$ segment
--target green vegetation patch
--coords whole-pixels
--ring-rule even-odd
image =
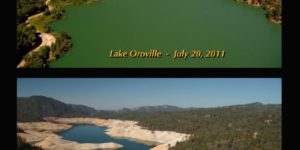
[[[41,40],[38,36],[38,32],[47,33],[52,32],[48,25],[53,22],[57,20],[62,19],[64,15],[64,10],[65,6],[70,5],[76,5],[87,4],[97,2],[97,0],[53,0],[48,2],[46,6],[46,0],[41,0],[37,1],[33,0],[18,0],[17,3],[17,57],[19,62],[24,58],[26,62],[24,68],[43,68],[48,67],[48,62],[55,60],[63,55],[68,49],[72,47],[71,39],[69,35],[65,32],[55,33],[56,32],[51,33],[56,37],[56,43],[50,47],[42,47],[37,51],[31,52],[30,55],[28,53],[40,44]],[[28,20],[29,16],[33,17]]]
[[[203,150],[211,149],[216,150],[249,149],[265,149],[280,150],[282,141],[281,134],[282,122],[281,109],[281,105],[265,105],[258,103],[253,103],[253,104],[214,108],[199,108],[181,111],[169,112],[150,112],[146,113],[140,112],[133,112],[122,114],[112,112],[100,114],[101,117],[105,116],[111,119],[111,118],[128,120],[135,120],[139,122],[138,124],[150,130],[173,131],[192,134],[190,140],[183,142],[177,143],[176,146],[171,148],[171,150],[192,150],[205,149]]]
[[[56,42],[49,47],[47,46],[42,47],[37,51],[35,51],[28,55],[26,55],[25,60],[26,61],[25,68],[47,68],[50,61],[53,61],[60,57],[72,47],[71,37],[65,32],[60,32],[58,33],[53,33],[56,39]]]

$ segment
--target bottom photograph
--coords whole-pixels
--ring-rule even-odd
[[[282,150],[282,78],[17,78],[17,134],[17,150],[96,150],[100,149],[111,150],[221,150],[246,149],[257,150],[261,149],[272,150]]]

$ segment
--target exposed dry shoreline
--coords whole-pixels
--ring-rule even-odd
[[[50,117],[44,119],[47,121],[43,122],[19,123],[17,124],[19,128],[23,129],[25,133],[18,133],[18,135],[25,139],[27,142],[32,143],[43,148],[51,150],[72,148],[80,146],[84,149],[93,149],[93,147],[111,148],[116,149],[120,148],[121,144],[113,143],[107,144],[107,143],[95,145],[84,145],[74,142],[61,139],[55,132],[59,132],[71,128],[73,124],[89,124],[108,128],[105,133],[113,137],[123,138],[136,141],[147,145],[152,144],[156,146],[150,150],[167,150],[171,147],[175,146],[177,142],[188,140],[190,135],[181,133],[177,133],[172,131],[151,131],[138,126],[136,121],[126,121],[110,119],[86,118],[62,118]]]

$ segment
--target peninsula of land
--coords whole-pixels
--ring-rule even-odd
[[[94,3],[98,0],[73,0],[59,1],[43,0],[39,1],[31,0],[18,0],[17,3],[17,68],[46,68],[51,61],[54,61],[60,57],[72,47],[71,38],[67,33],[63,31],[59,32],[52,31],[49,26],[49,24],[64,17],[64,8],[69,5],[78,5]]]

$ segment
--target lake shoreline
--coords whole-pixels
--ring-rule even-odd
[[[25,23],[30,26],[35,26],[36,28],[36,32],[39,33],[39,37],[41,38],[42,42],[41,44],[31,50],[26,54],[23,57],[19,63],[18,61],[17,68],[25,68],[29,67],[26,64],[26,56],[32,57],[31,56],[35,51],[36,53],[40,51],[40,48],[45,46],[50,47],[57,41],[55,36],[54,35],[58,34],[55,31],[50,33],[49,31],[44,31],[46,27],[47,27],[52,23],[60,19],[53,20],[44,24],[40,26],[45,28],[42,29],[44,30],[39,30],[37,24],[31,24],[29,21],[42,16],[46,17],[50,15],[45,15],[45,9],[44,11],[36,13],[36,14],[30,16],[26,19]],[[58,4],[54,4],[50,1],[52,0],[46,0],[45,3],[46,6],[50,14],[57,9],[61,9],[62,8],[55,8],[58,7],[62,7],[63,10],[65,6],[66,7],[73,4],[74,3],[66,3],[62,2]],[[54,60],[54,61],[58,58],[51,54],[51,50],[48,55],[50,55],[49,56],[47,60],[43,65],[43,67],[47,66],[48,68],[49,63]],[[92,4],[97,2],[100,0],[89,0],[85,2],[83,2],[79,5],[86,4]],[[74,4],[74,5],[78,5],[76,4]]]
[[[67,62],[67,63],[60,63],[60,60],[57,60],[62,58],[66,55],[64,53],[62,56],[55,58],[50,57],[48,58],[46,66],[50,68],[59,68],[66,67],[71,68],[86,67],[99,68],[97,67],[106,68],[115,68],[124,67],[122,66],[114,66],[112,67],[106,63],[110,61],[105,60],[105,61],[100,67],[97,63],[97,65],[86,65],[86,66],[79,64],[68,66],[68,63],[70,63],[62,59],[62,62]],[[228,63],[226,61],[222,60],[217,60],[217,65],[215,65],[219,67],[221,66],[222,68],[224,63]],[[49,8],[49,10],[51,10],[55,9],[55,5],[52,5],[51,2],[49,4],[49,0],[47,0],[46,3]],[[103,57],[105,55],[95,55],[91,56],[87,54],[86,55],[85,57],[94,59],[93,58],[93,56],[99,56],[100,58],[98,59],[102,59],[101,57]],[[280,24],[282,22],[272,19],[269,18],[267,19],[276,24]],[[198,65],[194,65],[196,64],[193,62],[191,62],[189,66],[189,67],[194,68],[198,68]],[[95,2],[100,2],[97,0],[92,0],[85,4],[95,4]],[[280,67],[280,63],[274,62],[274,66],[273,64],[270,66],[275,67]],[[254,63],[247,59],[245,60],[241,60],[247,62],[248,64],[244,63],[247,65],[252,63],[253,65]],[[19,66],[25,66],[23,61],[23,65],[22,63],[20,63],[21,65],[18,65],[17,68],[23,68]],[[66,4],[62,7],[64,8],[69,6],[72,4]],[[171,67],[173,68],[173,66],[167,64],[163,67]],[[237,67],[243,67],[246,65],[241,66],[241,65],[236,66],[236,65],[232,67],[234,68]],[[141,66],[138,67],[148,67],[148,63],[147,65]],[[157,66],[159,66],[154,63],[152,64],[156,67]],[[255,5],[251,5],[254,6],[259,7],[259,5]],[[131,62],[129,60],[128,62],[129,66]],[[72,50],[77,48],[71,48],[69,49]],[[52,56],[52,52],[48,55]],[[206,65],[206,64],[211,65],[205,62],[206,63],[202,63]],[[60,19],[53,21],[55,22],[59,20],[61,20]],[[268,66],[264,66],[263,64],[263,67],[270,67]],[[237,1],[241,2],[243,1],[239,0]],[[160,63],[159,65],[165,65]],[[208,67],[206,66],[202,67],[204,68]],[[237,55],[235,51],[234,53]],[[225,66],[225,65],[223,66],[227,67],[229,66]],[[126,62],[123,64],[128,63]],[[70,56],[72,54],[71,52]],[[89,62],[88,59],[87,62]],[[174,67],[175,69],[176,67],[176,66]],[[238,54],[241,55],[243,54]],[[75,59],[78,60],[80,59]],[[125,65],[128,66],[127,64]],[[149,66],[152,67],[154,66]]]
[[[64,131],[70,129],[73,125],[88,124],[108,128],[104,133],[110,136],[117,138],[122,138],[135,141],[141,143],[145,144],[150,142],[158,144],[150,150],[168,150],[169,147],[175,146],[177,142],[188,140],[190,135],[181,133],[177,133],[172,131],[151,131],[144,129],[136,124],[138,123],[134,121],[125,121],[108,119],[88,118],[63,118],[49,117],[44,119],[47,122],[18,123],[18,127],[25,131],[26,134],[19,133],[19,135],[30,143],[36,140],[40,138],[41,141],[37,142],[35,145],[43,147],[47,150],[47,145],[49,148],[49,142],[52,140],[56,141],[56,143],[65,143],[65,140],[61,139],[56,133]],[[114,146],[119,146],[118,144]],[[47,141],[42,140],[46,139]],[[52,145],[53,148],[53,142]]]
[[[36,47],[28,52],[24,57],[19,63],[17,66],[17,68],[24,68],[26,64],[25,56],[27,55],[31,55],[33,52],[37,52],[39,51],[41,47],[45,46],[49,46],[49,47],[53,44],[55,44],[56,40],[56,39],[52,34],[40,31],[37,28],[36,32],[39,33],[39,37],[41,38],[42,42]],[[40,12],[38,13],[28,17],[25,23],[28,23],[29,26],[35,26],[29,23],[31,19],[33,19],[42,15],[44,15],[44,12]],[[45,4],[48,8],[50,11],[54,8],[49,4],[50,0],[46,0]]]
[[[263,8],[261,4],[257,1],[249,0],[237,0],[235,1],[240,2],[248,4],[248,5],[260,8],[268,12],[267,8]],[[282,23],[282,19],[277,19],[279,20],[273,19],[275,18],[266,17],[269,21],[275,24],[277,24],[281,25]]]

